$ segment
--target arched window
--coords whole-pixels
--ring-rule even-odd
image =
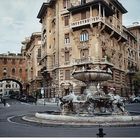
[[[7,69],[5,67],[3,70],[3,76],[6,76],[7,74]]]
[[[12,75],[16,75],[15,74],[16,71],[14,67],[12,70]]]
[[[3,63],[6,64],[7,64],[7,58],[4,58]]]
[[[46,29],[45,30],[44,28],[42,37],[43,45],[46,41],[46,37],[47,37],[46,33]]]
[[[87,31],[82,31],[80,35],[80,41],[83,42],[90,40],[89,39],[89,35]]]
[[[19,72],[19,76],[22,76],[22,69],[20,67]]]

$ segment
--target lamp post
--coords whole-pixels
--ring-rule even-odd
[[[45,98],[45,95],[46,91],[45,93],[45,88],[46,76],[46,72],[45,74],[46,67],[45,66],[41,69],[41,73],[43,77],[42,85],[41,92],[44,99],[44,107],[45,105],[45,100],[46,102]]]

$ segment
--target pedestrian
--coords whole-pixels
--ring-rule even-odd
[[[5,107],[6,105],[6,99],[3,99],[3,103]]]
[[[59,103],[59,96],[57,95],[55,99],[55,101],[57,104],[58,107]]]
[[[34,100],[35,105],[37,105],[37,98],[35,98],[35,102]]]

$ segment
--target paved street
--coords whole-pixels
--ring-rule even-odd
[[[0,137],[96,137],[96,135],[98,132],[98,126],[91,127],[85,126],[87,127],[83,127],[57,126],[51,126],[53,127],[48,126],[38,125],[18,123],[9,122],[8,119],[9,118],[13,116],[19,116],[27,114],[33,114],[36,112],[44,111],[48,110],[52,110],[57,109],[57,106],[54,104],[48,104],[44,106],[43,105],[39,105],[22,103],[13,100],[8,102],[10,106],[11,107],[3,107],[2,103],[1,105],[0,103]],[[104,131],[105,134],[106,132],[106,136],[104,137],[140,137],[140,126],[135,126],[137,127],[103,127]],[[127,108],[132,111],[140,111],[140,104],[129,104],[131,105],[127,105]]]

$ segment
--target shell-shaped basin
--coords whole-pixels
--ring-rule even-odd
[[[97,82],[102,81],[106,81],[112,78],[112,74],[108,72],[101,71],[87,70],[85,71],[76,71],[72,73],[73,77],[76,79],[84,82],[93,81]]]

